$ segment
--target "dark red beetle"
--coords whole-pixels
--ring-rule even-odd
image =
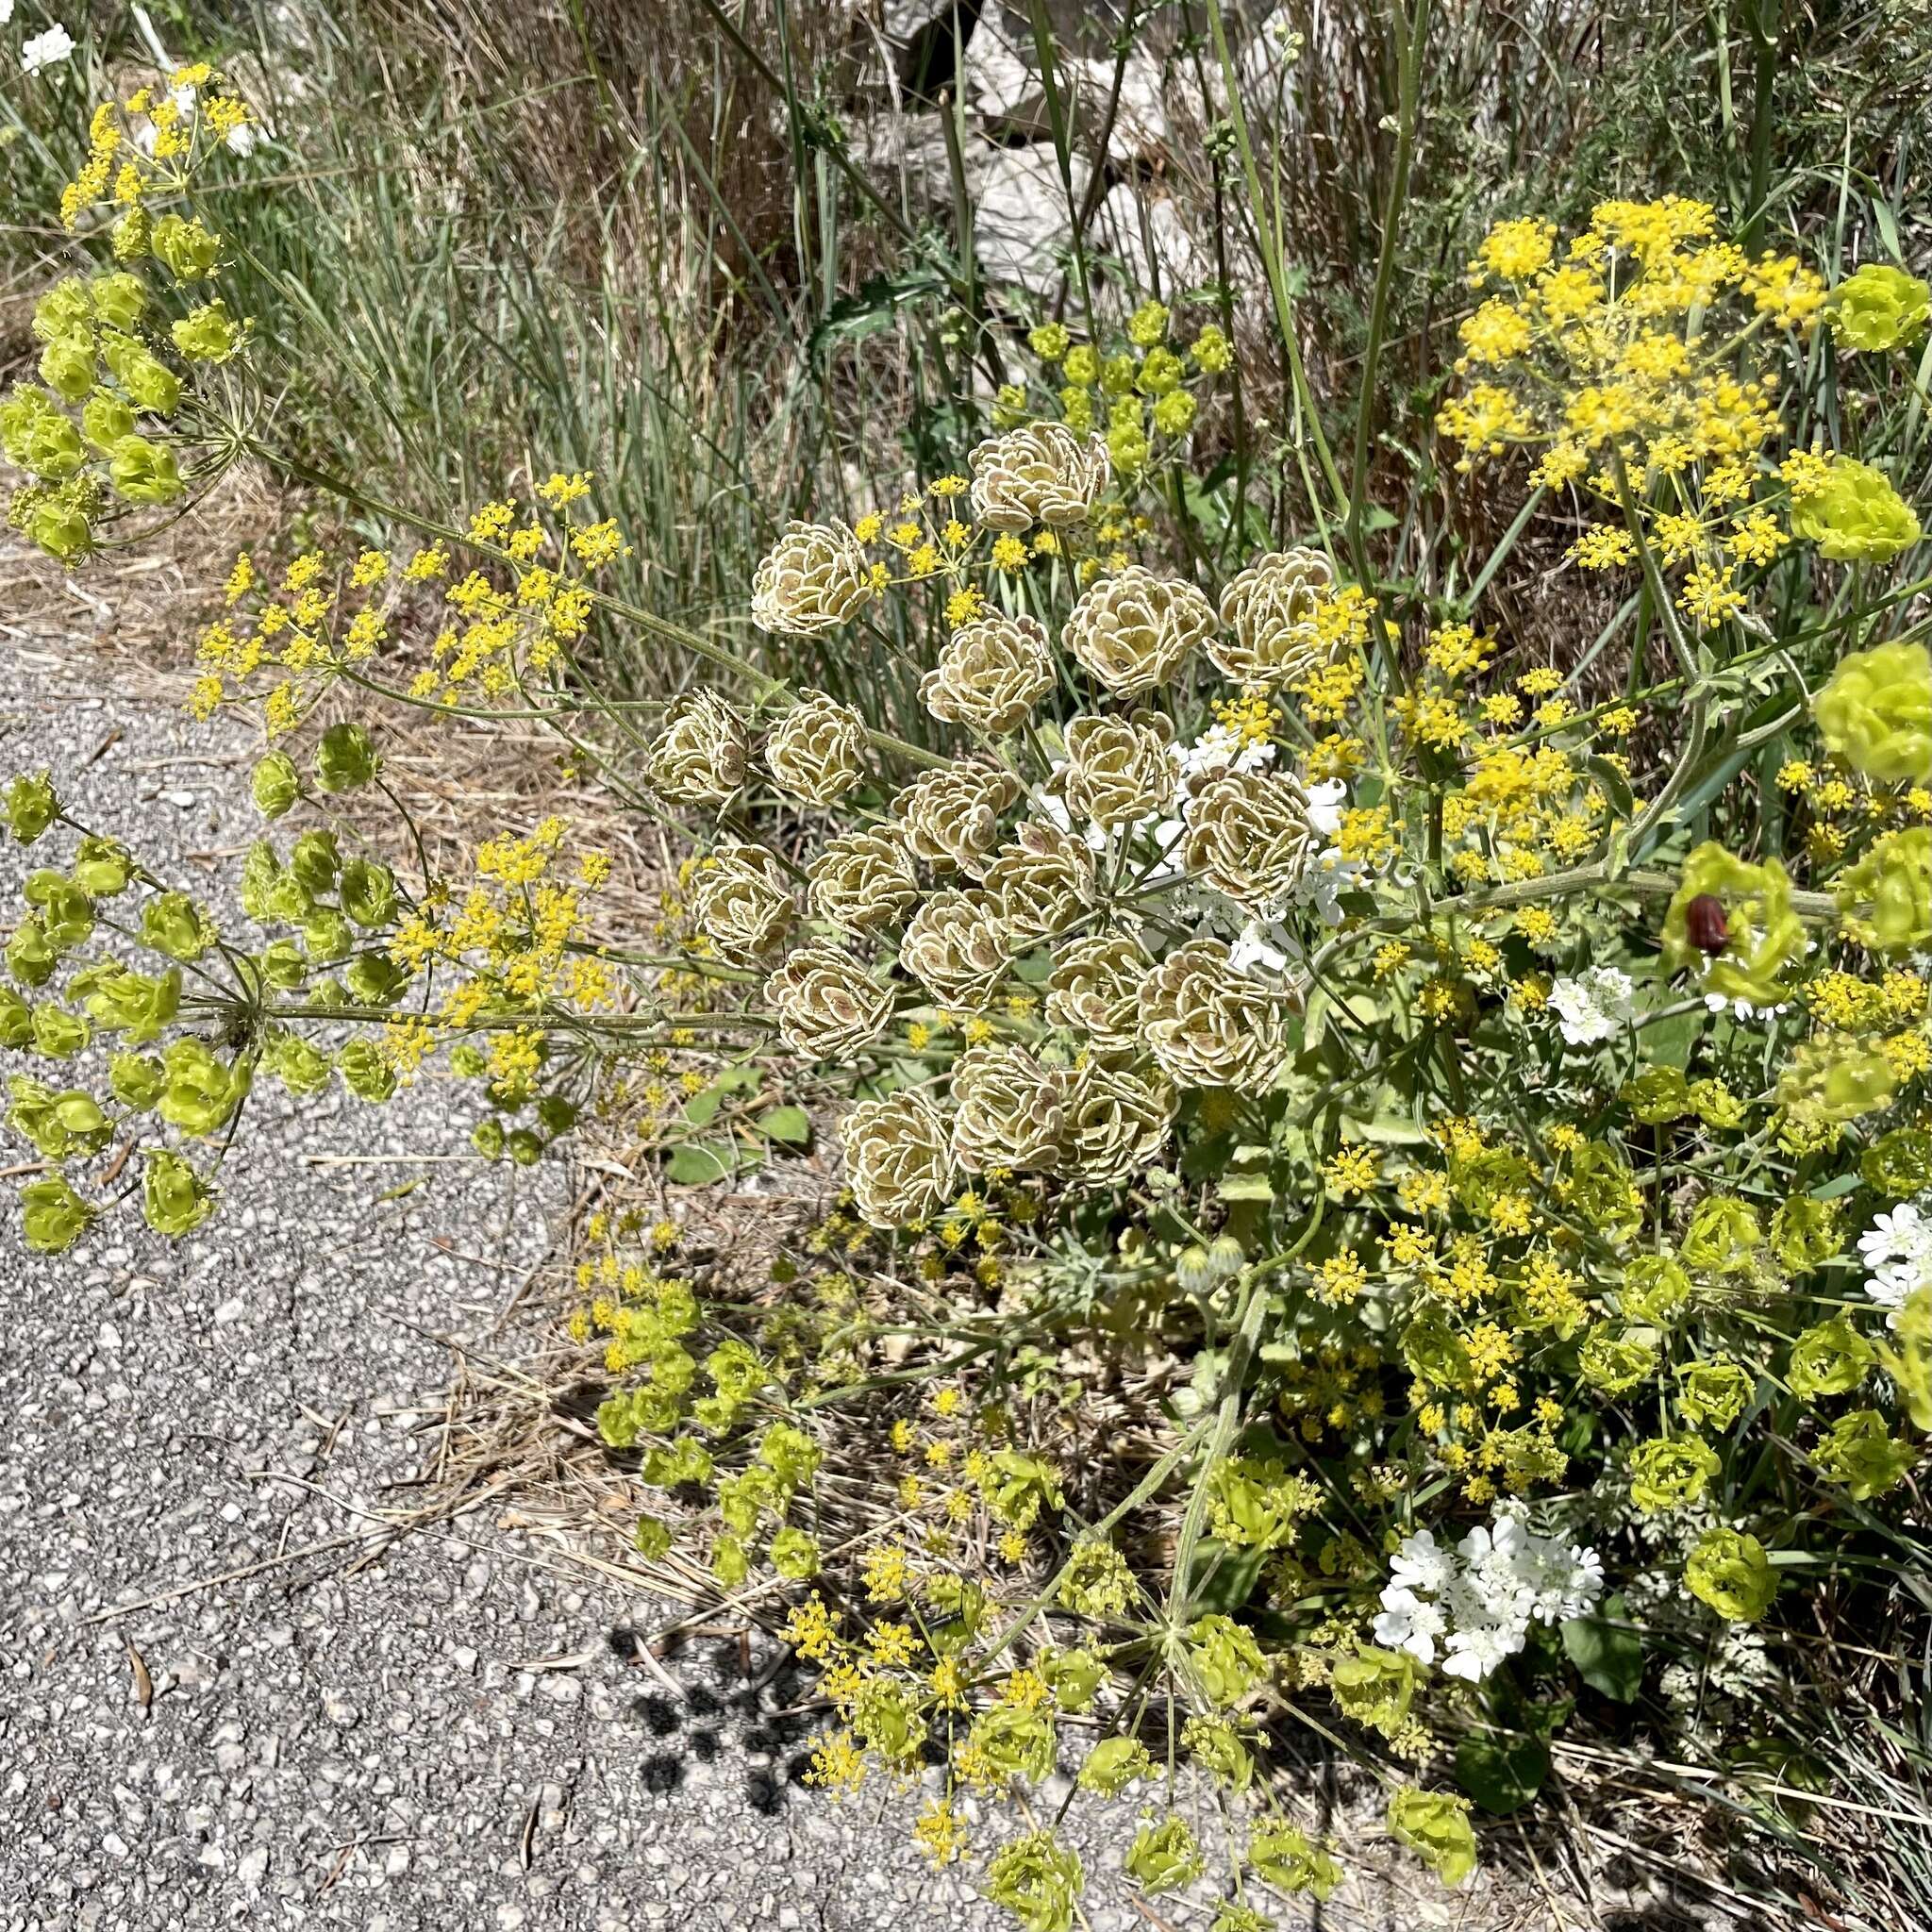
[[[1726,912],[1722,901],[1715,895],[1707,893],[1694,896],[1686,908],[1686,930],[1690,942],[1705,954],[1713,955],[1723,952],[1730,937]]]

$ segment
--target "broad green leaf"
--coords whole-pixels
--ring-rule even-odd
[[[1644,1664],[1642,1646],[1637,1632],[1621,1622],[1627,1607],[1619,1595],[1605,1600],[1603,1616],[1570,1619],[1560,1626],[1565,1652],[1586,1684],[1618,1702],[1634,1701],[1641,1685]]]
[[[756,1124],[758,1129],[767,1139],[791,1144],[803,1145],[809,1141],[811,1135],[811,1122],[806,1109],[797,1106],[786,1105],[772,1108],[759,1116]]]
[[[684,1186],[708,1185],[730,1174],[739,1164],[735,1148],[729,1143],[692,1142],[678,1146],[666,1165],[666,1177],[674,1183]]]
[[[1457,1786],[1486,1810],[1499,1816],[1514,1812],[1534,1800],[1550,1770],[1550,1753],[1542,1740],[1533,1737],[1507,1738],[1472,1736],[1464,1740],[1456,1752],[1455,1768]]]

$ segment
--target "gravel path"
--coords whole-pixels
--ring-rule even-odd
[[[701,1641],[675,1660],[679,1696],[637,1665],[624,1633],[665,1622],[666,1607],[597,1596],[545,1569],[480,1516],[408,1539],[356,1570],[357,1548],[291,1555],[370,1527],[369,1512],[406,1507],[438,1414],[450,1357],[425,1331],[484,1335],[548,1243],[559,1176],[447,1158],[466,1144],[453,1093],[428,1079],[379,1110],[339,1094],[295,1105],[266,1081],[225,1175],[223,1210],[199,1236],[172,1247],[124,1213],[56,1262],[25,1251],[10,1209],[0,1236],[0,1927],[176,1928],[261,1923],[384,1928],[899,1926],[959,1917],[954,1892],[859,1808],[834,1809],[793,1784],[808,1720],[772,1714],[805,1694],[789,1674],[752,1689],[735,1646]],[[0,704],[0,773],[48,764],[75,813],[211,895],[234,866],[232,848],[259,830],[245,787],[249,747],[230,725],[197,725],[170,705],[106,691],[100,659],[0,641],[11,668]],[[0,924],[9,920],[29,854],[0,841]],[[106,1623],[101,1611],[162,1598]],[[9,1135],[1,1166],[28,1151]]]
[[[379,1110],[332,1092],[298,1104],[263,1080],[224,1175],[223,1209],[198,1236],[173,1245],[147,1233],[133,1204],[56,1261],[25,1250],[8,1203],[0,1228],[0,1913],[3,1932],[155,1932],[247,1923],[413,1929],[823,1927],[1008,1926],[956,1872],[934,1877],[906,1840],[903,1802],[831,1804],[796,1785],[811,1739],[808,1686],[760,1644],[748,1680],[738,1643],[698,1639],[669,1662],[670,1684],[637,1663],[628,1633],[661,1626],[675,1609],[585,1588],[476,1513],[379,1551],[340,1543],[412,1501],[451,1369],[437,1334],[483,1337],[548,1246],[562,1176],[470,1160],[458,1096],[428,1077]],[[245,790],[252,742],[229,723],[194,724],[172,702],[111,689],[112,664],[80,647],[4,641],[0,775],[47,765],[75,818],[128,840],[158,870],[222,904],[241,846],[261,829]],[[0,930],[10,923],[24,872],[46,858],[0,836]],[[1100,1907],[1094,1932],[1146,1922]],[[31,1153],[0,1128],[0,1167]]]
[[[834,1932],[1009,1928],[958,1869],[935,1876],[908,1841],[906,1793],[829,1804],[796,1784],[810,1743],[809,1689],[769,1649],[698,1638],[657,1674],[638,1664],[629,1633],[658,1628],[675,1610],[593,1589],[478,1512],[375,1550],[344,1542],[409,1503],[439,1420],[451,1360],[436,1335],[486,1336],[549,1243],[562,1176],[467,1159],[462,1110],[447,1087],[428,1077],[380,1110],[331,1094],[296,1104],[265,1080],[224,1178],[224,1208],[199,1236],[171,1246],[125,1211],[56,1262],[25,1252],[9,1205],[0,1234],[0,1932],[164,1932],[246,1923],[388,1932],[799,1928]],[[0,631],[0,774],[49,765],[75,814],[216,901],[259,821],[245,794],[252,747],[230,724],[197,724],[150,692],[117,691],[102,658]],[[1487,1875],[1457,1896],[1360,1874],[1323,1914],[1281,1921],[1340,1931],[1537,1924]],[[1091,1932],[1205,1927],[1206,1896],[1150,1921],[1121,1895],[1121,1813],[1099,1820],[1076,1802],[1066,1831],[1087,1863]],[[0,838],[0,930],[33,855]],[[0,1129],[0,1167],[27,1151]]]

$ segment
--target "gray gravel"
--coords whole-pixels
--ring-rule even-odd
[[[561,1176],[447,1158],[467,1144],[455,1094],[431,1078],[377,1110],[336,1093],[298,1105],[264,1081],[224,1175],[223,1209],[201,1234],[175,1246],[148,1235],[132,1205],[58,1261],[26,1253],[9,1207],[0,1237],[0,1927],[207,1927],[243,1922],[369,1927],[859,1927],[1002,1923],[950,1874],[936,1881],[870,1802],[833,1807],[795,1785],[812,1721],[785,1709],[808,1692],[789,1670],[754,1689],[735,1645],[700,1639],[672,1661],[679,1696],[635,1662],[625,1632],[657,1628],[674,1610],[575,1588],[480,1516],[407,1540],[350,1574],[355,1548],[272,1564],[408,1504],[451,1362],[425,1331],[483,1334],[547,1246]],[[0,642],[13,664],[0,706],[0,772],[50,765],[75,815],[214,898],[259,822],[245,795],[250,746],[232,724],[199,725],[153,695],[107,692],[98,658]],[[0,841],[0,922],[8,921],[32,854]],[[105,1624],[101,1611],[179,1591]],[[31,1154],[9,1135],[0,1166]]]
[[[627,1633],[656,1629],[675,1611],[591,1589],[479,1514],[407,1539],[357,1567],[355,1548],[300,1555],[410,1501],[450,1369],[435,1333],[484,1334],[547,1247],[561,1178],[448,1158],[466,1144],[457,1098],[432,1077],[378,1111],[333,1094],[297,1105],[265,1081],[225,1175],[224,1209],[201,1235],[174,1247],[148,1235],[131,1208],[56,1262],[25,1253],[8,1209],[0,1251],[0,1932],[270,1924],[405,1928],[814,1928],[1006,1927],[958,1870],[934,1876],[907,1840],[908,1794],[866,1794],[837,1807],[796,1785],[810,1742],[809,1689],[762,1643],[745,1678],[737,1643],[700,1638],[669,1660],[677,1693],[636,1662]],[[197,724],[148,693],[117,693],[86,650],[8,642],[1,628],[0,773],[49,764],[76,815],[213,896],[259,823],[245,796],[250,746],[230,724]],[[1525,1924],[1484,1878],[1453,1899],[1404,1874],[1395,1888],[1359,1881],[1315,1924],[1335,1927]],[[1174,1901],[1151,1923],[1121,1897],[1118,1810],[1103,1824],[1076,1806],[1068,1824],[1088,1863],[1091,1932],[1207,1924],[1205,1901]],[[0,841],[0,926],[15,908],[24,855]],[[0,1166],[28,1151],[0,1129]],[[986,1820],[982,1849],[1006,1836],[1005,1821]]]

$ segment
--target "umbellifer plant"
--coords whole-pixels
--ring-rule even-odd
[[[691,1130],[792,1091],[832,1130],[847,1192],[751,1308],[671,1268],[678,1230],[601,1214],[585,1226],[575,1331],[607,1363],[602,1434],[662,1498],[636,1527],[643,1555],[693,1545],[726,1595],[777,1594],[838,1714],[811,1777],[833,1791],[937,1772],[915,1830],[934,1859],[980,1858],[985,1890],[1035,1932],[1072,1925],[1085,1874],[1050,1823],[970,1847],[957,1794],[1037,1789],[1078,1732],[1080,1787],[1136,1806],[1126,1873],[1150,1896],[1219,1877],[1218,1932],[1266,1927],[1272,1896],[1332,1890],[1342,1869],[1267,1765],[1284,1727],[1341,1746],[1385,1786],[1388,1833],[1453,1885],[1476,1867],[1471,1802],[1504,1812],[1535,1796],[1578,1694],[1654,1702],[1719,1774],[1749,1761],[1751,1691],[1779,1677],[1778,1608],[1890,1562],[1932,1412],[1931,686],[1917,515],[1892,483],[1920,423],[1900,352],[1924,333],[1924,284],[1873,264],[1840,282],[1726,242],[1704,203],[1607,202],[1577,236],[1515,218],[1484,241],[1441,428],[1454,478],[1485,467],[1582,525],[1568,565],[1624,576],[1636,618],[1594,702],[1580,665],[1528,663],[1463,594],[1375,576],[1360,509],[1317,429],[1305,541],[1254,541],[1239,518],[1182,570],[1158,541],[1228,343],[1145,303],[1110,343],[1033,330],[1041,407],[1017,389],[959,473],[917,481],[857,523],[793,522],[745,589],[758,658],[600,590],[627,539],[586,475],[557,473],[444,528],[306,471],[391,537],[234,569],[201,643],[196,708],[259,711],[256,803],[308,828],[249,851],[239,931],[62,808],[57,774],[22,774],[5,796],[13,838],[37,849],[0,998],[13,1126],[44,1165],[21,1190],[26,1241],[51,1254],[78,1239],[127,1171],[153,1227],[181,1236],[216,1209],[218,1163],[260,1078],[382,1102],[437,1054],[481,1089],[478,1147],[532,1160],[593,1108],[678,1143],[679,1180],[732,1168],[740,1141]],[[242,108],[201,71],[103,110],[67,223],[113,258],[42,298],[41,371],[0,408],[19,529],[74,564],[244,453],[272,459],[271,376],[218,297],[224,244],[192,199]],[[403,809],[382,778],[381,705],[541,724],[625,808],[659,817],[686,854],[656,933],[611,932],[598,913],[608,861],[557,818],[484,842],[461,877],[387,863],[358,831]],[[934,751],[782,675],[785,643],[877,625],[915,642]],[[596,640],[629,626],[711,675],[666,708],[604,695]],[[1870,400],[1857,447],[1790,446],[1791,376],[1829,352]],[[828,1442],[891,1469],[889,1508],[833,1552],[820,1532]],[[1135,1391],[1132,1455],[1091,1454],[1124,1377]],[[1174,1794],[1193,1765],[1228,1822],[1210,1843]],[[746,1129],[802,1143],[812,1113],[772,1107]],[[1466,581],[1488,585],[1530,518]]]

